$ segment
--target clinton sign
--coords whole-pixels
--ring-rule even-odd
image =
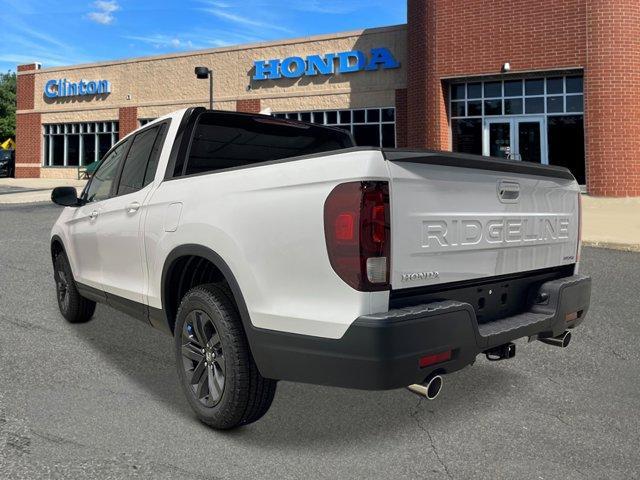
[[[369,54],[359,50],[355,50],[337,53],[330,53],[322,55],[312,55],[305,58],[294,56],[282,59],[260,60],[254,62],[255,70],[253,81],[275,80],[283,78],[299,78],[305,76],[330,75],[360,72],[369,72],[399,68],[400,64],[387,47],[372,48]]]
[[[48,98],[56,98],[82,96],[101,95],[105,95],[111,93],[111,83],[107,80],[99,80],[91,81],[81,80],[77,82],[71,82],[66,79],[48,80],[44,87],[44,95]]]

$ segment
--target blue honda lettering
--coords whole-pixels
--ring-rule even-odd
[[[307,57],[307,69],[304,75],[310,76],[314,76],[319,74],[324,75],[329,75],[334,73],[334,62],[337,54],[330,53],[323,57],[319,55],[314,55]]]
[[[298,57],[291,57],[284,59],[281,65],[281,73],[284,77],[291,78],[299,78],[304,74],[305,70],[305,62],[302,58]]]
[[[369,63],[366,67],[366,70],[369,71],[378,70],[380,66],[384,69],[394,69],[399,68],[400,64],[398,62],[387,48],[373,48],[371,51],[371,59]]]
[[[281,79],[280,70],[280,59],[273,59],[268,61],[258,61],[254,62],[255,67],[255,71],[254,80]]]
[[[366,65],[366,58],[364,53],[360,51],[353,51],[347,52],[338,53],[339,61],[339,73],[351,73],[360,71],[364,69]]]
[[[304,59],[298,56],[292,56],[284,59],[260,60],[254,62],[255,70],[253,80],[259,81],[271,79],[290,78],[298,78],[302,76],[309,76],[326,75],[367,71],[373,71],[399,68],[400,64],[388,48],[371,48],[370,59],[364,52],[357,50],[321,55],[310,55]]]

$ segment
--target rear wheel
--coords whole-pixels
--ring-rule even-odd
[[[54,277],[56,285],[56,293],[59,309],[64,318],[71,323],[83,323],[89,321],[92,317],[95,311],[96,303],[81,296],[76,287],[68,260],[64,253],[60,253],[55,257],[54,266]]]
[[[193,288],[185,295],[178,310],[174,338],[178,374],[189,404],[202,422],[216,429],[228,429],[254,422],[267,412],[275,396],[276,381],[262,378],[252,357],[236,306],[227,288],[214,284],[208,284]]]

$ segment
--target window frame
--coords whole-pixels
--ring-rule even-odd
[[[301,121],[315,125],[333,128],[339,128],[350,133],[354,136],[355,127],[360,126],[378,126],[378,133],[379,145],[371,148],[397,148],[397,106],[379,106],[377,107],[349,108],[341,109],[313,110],[305,110],[290,112],[274,112],[272,116],[282,119],[294,121]],[[383,125],[394,125],[394,144],[396,147],[383,147]],[[354,111],[365,111],[365,121],[354,121]],[[383,110],[393,110],[393,121],[383,120]],[[343,112],[349,112],[350,122],[342,122],[339,115]],[[377,111],[378,121],[368,121],[370,111]],[[314,122],[313,119],[315,114],[321,114],[323,119],[323,123]],[[329,122],[328,118],[331,113],[336,114],[336,122]],[[311,115],[311,122],[301,120],[302,116],[307,114]],[[349,130],[344,129],[343,127],[349,127]]]
[[[495,117],[505,117],[535,115],[552,116],[575,115],[584,115],[584,72],[562,73],[550,72],[539,76],[521,76],[517,78],[505,78],[501,79],[483,78],[459,81],[451,80],[448,89],[449,120],[477,118],[485,119]],[[543,80],[543,92],[539,94],[526,94],[526,80]],[[535,113],[526,113],[526,99],[542,98],[543,111]],[[485,97],[485,83],[501,82],[501,97]],[[514,114],[505,112],[505,101],[519,98],[522,102],[522,112]],[[487,115],[485,111],[485,100],[500,100],[502,113]],[[506,96],[504,83],[515,81],[521,82],[521,94],[514,96]],[[582,111],[567,111],[567,97],[582,97]],[[567,92],[567,80],[571,78],[581,78],[583,87],[582,92]],[[549,112],[547,101],[551,97],[562,97],[562,112]],[[548,79],[562,78],[562,93],[548,93]],[[469,115],[469,101],[479,101],[482,108],[480,115]],[[469,97],[468,90],[469,84],[477,84],[481,85],[481,97]],[[453,88],[463,84],[464,97],[454,99],[452,94]],[[464,106],[464,115],[454,115],[455,108],[461,102]]]
[[[115,146],[118,142],[119,126],[119,120],[106,120],[108,121],[53,123],[42,123],[41,165],[44,168],[79,168],[102,159],[97,157],[100,150],[95,148],[99,142],[97,135],[111,135],[111,147]],[[68,146],[69,136],[78,136],[78,165],[69,165],[68,150]],[[62,144],[62,154],[60,164],[52,164],[53,154],[53,137],[60,137]],[[94,159],[87,163],[82,162],[85,152],[85,147],[88,137],[91,138],[90,142],[93,142]]]

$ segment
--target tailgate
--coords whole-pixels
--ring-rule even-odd
[[[394,290],[511,274],[576,263],[579,228],[579,187],[568,170],[521,162],[439,152],[412,152],[388,150],[384,152],[388,161],[391,183],[390,188],[392,215],[391,285]]]

